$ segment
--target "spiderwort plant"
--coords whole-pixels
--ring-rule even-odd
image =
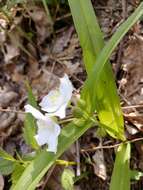
[[[41,146],[46,144],[49,146],[48,147],[47,151],[56,153],[57,152],[58,138],[59,135],[61,130],[60,126],[55,122],[53,117],[56,116],[63,118],[66,116],[66,108],[72,96],[73,87],[71,81],[69,80],[68,75],[65,74],[63,78],[60,78],[60,84],[59,88],[53,90],[49,92],[49,94],[44,97],[40,103],[41,110],[48,112],[44,114],[29,104],[25,105],[25,112],[30,113],[36,118],[37,122],[36,121],[38,129],[37,131],[37,135],[34,136],[39,146]]]
[[[102,41],[103,37],[95,17],[92,5],[90,0],[69,0],[70,5],[73,17],[79,21],[75,24],[77,31],[81,31],[80,35],[79,33],[80,42],[83,38],[83,43],[81,43],[87,72],[89,75],[86,83],[82,90],[88,92],[83,96],[83,100],[86,102],[85,111],[89,108],[94,111],[96,106],[100,106],[101,111],[100,109],[97,113],[99,117],[99,112],[100,110],[104,120],[110,120],[111,122],[107,123],[109,128],[114,121],[113,117],[115,114],[108,115],[104,118],[104,114],[107,109],[112,113],[112,112],[116,113],[118,118],[119,112],[114,108],[120,106],[119,101],[117,105],[113,104],[113,100],[116,99],[117,94],[113,88],[107,88],[111,83],[107,82],[113,80],[108,69],[106,70],[104,66],[107,64],[106,62],[111,54],[122,38],[141,16],[143,13],[143,4],[142,2],[135,12],[130,16],[128,20],[119,27],[116,32],[108,43],[103,47],[104,45]],[[38,155],[28,166],[22,174],[13,189],[13,190],[17,190],[21,189],[26,190],[34,190],[39,182],[49,169],[61,155],[65,151],[83,134],[91,127],[93,126],[93,122],[90,120],[85,120],[85,122],[77,126],[74,121],[65,126],[59,136],[58,149],[56,154],[52,155],[48,151],[42,150]],[[125,146],[122,146],[117,154],[117,158],[115,162],[115,168],[113,172],[113,177],[110,190],[115,189],[114,185],[119,184],[117,190],[129,190],[129,177],[126,181],[124,180],[126,176],[129,169],[130,149],[125,143]],[[104,71],[108,76],[105,81],[105,83],[101,75]],[[101,84],[100,80],[103,80],[103,89],[107,93],[102,95]],[[95,99],[95,90],[97,91],[97,95],[101,95],[99,100]],[[46,114],[50,114],[58,110],[62,106],[59,104],[58,108],[51,112]],[[94,67],[94,63],[96,63],[98,66]],[[121,158],[123,158],[123,162],[120,162]],[[93,59],[97,57],[97,61]],[[108,106],[101,106],[106,104]],[[92,71],[90,74],[88,71]],[[108,95],[110,91],[110,97]],[[52,119],[52,116],[48,116]],[[79,121],[82,121],[82,117]],[[105,84],[107,85],[105,89]]]

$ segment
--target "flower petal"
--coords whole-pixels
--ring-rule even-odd
[[[53,116],[57,116],[61,119],[65,118],[66,114],[66,110],[67,104],[66,103],[62,105],[58,110],[53,113],[46,113],[45,115],[49,117]]]
[[[40,105],[42,110],[48,112],[54,112],[62,105],[63,101],[62,93],[61,95],[59,89],[56,90],[53,90],[49,92],[49,94],[45,96],[42,100],[39,105]]]
[[[67,74],[65,74],[63,78],[60,79],[60,83],[61,81],[59,89],[61,93],[64,97],[64,102],[67,102],[71,99],[73,90],[73,86],[70,80],[69,79]]]
[[[54,138],[49,138],[47,144],[48,144],[48,148],[47,151],[56,153],[57,152],[58,138],[56,138],[52,137]]]
[[[59,116],[60,118],[64,118],[66,114],[66,108],[70,99],[71,99],[73,88],[72,84],[68,77],[69,76],[65,74],[63,78],[60,78],[60,84],[59,89],[55,90],[52,90],[48,95],[43,98],[40,104],[42,110],[45,111],[49,113],[48,115],[51,116]]]
[[[41,120],[39,119],[44,120],[45,118],[45,116],[38,110],[32,106],[28,104],[24,106],[25,110],[25,112],[30,113],[31,113],[35,118]]]
[[[46,116],[46,120],[38,120],[37,123],[38,128],[37,135],[35,135],[35,138],[37,142],[40,146],[46,144],[48,145],[48,151],[55,152],[56,152],[57,148],[58,141],[58,137],[60,133],[61,130],[59,125],[57,124],[51,119],[47,117]]]

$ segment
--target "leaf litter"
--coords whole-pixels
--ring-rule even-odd
[[[28,80],[38,101],[53,88],[58,85],[58,77],[61,77],[65,72],[71,77],[77,94],[87,76],[83,66],[81,49],[73,25],[69,24],[71,18],[66,18],[53,23],[50,17],[49,19],[42,4],[37,3],[33,4],[31,0],[30,3],[22,5],[18,4],[10,9],[10,15],[13,21],[11,22],[5,14],[0,14],[0,24],[1,28],[0,33],[1,46],[0,53],[0,67],[1,71],[0,76],[0,108],[15,110],[22,110],[27,100],[27,91],[25,87],[25,81]],[[142,53],[143,49],[142,32],[142,25],[140,22],[140,28],[136,36],[136,31],[132,31],[128,35],[129,40],[124,42],[123,51],[123,55],[121,61],[120,76],[116,77],[119,84],[119,91],[121,95],[123,106],[143,105],[143,81],[142,77],[143,61],[143,57]],[[83,173],[88,171],[91,179],[84,177],[79,182],[77,189],[94,189],[107,190],[113,166],[113,162],[115,154],[113,150],[103,151],[98,150],[94,153],[88,153],[84,154],[80,153],[80,168]],[[0,129],[1,145],[10,152],[10,148],[19,150],[23,154],[29,151],[21,135],[22,127],[23,117],[20,113],[4,112],[0,111]],[[122,22],[122,6],[119,0],[114,1],[110,0],[104,1],[93,1],[100,23],[105,34],[105,39],[108,39],[116,29],[119,23]],[[129,128],[136,127],[138,133],[128,135],[130,139],[134,136],[142,134],[142,127],[143,123],[142,116],[143,111],[142,108],[132,108],[124,110],[126,124]],[[91,130],[83,136],[80,141],[80,148],[88,148],[96,146],[96,135],[95,130]],[[63,168],[58,166],[53,171],[46,185],[55,190],[61,189],[59,177]],[[142,146],[137,144],[135,145],[139,155],[139,161],[133,162],[132,167],[142,168]],[[64,154],[63,159],[72,161],[76,161],[76,151],[73,147]],[[135,8],[137,1],[128,1],[128,15]],[[110,61],[116,64],[117,49]],[[103,140],[103,144],[109,141],[113,143],[111,139],[107,137]],[[45,185],[46,177],[41,183],[39,189]],[[93,164],[89,166],[87,160],[91,159]],[[139,190],[136,183],[133,188]],[[55,29],[57,24],[58,28],[60,23],[60,29]],[[3,188],[3,180],[0,182]],[[97,183],[90,183],[94,180]]]

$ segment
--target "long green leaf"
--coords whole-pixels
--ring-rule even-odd
[[[105,69],[107,61],[111,55],[111,54],[116,47],[124,36],[129,30],[137,21],[142,15],[143,13],[143,3],[140,4],[140,5],[130,17],[120,26],[116,32],[105,46],[101,52],[98,56],[96,62],[92,71],[85,84],[84,89],[84,98],[88,98],[89,101],[89,98],[91,103],[92,101],[94,109],[96,106],[96,102],[92,100],[96,95],[96,89],[100,84],[100,83],[102,72]],[[104,81],[109,84],[110,86],[110,81]],[[90,89],[92,86],[92,92]],[[107,90],[106,93],[109,93]],[[96,72],[97,70],[99,72]],[[95,74],[96,73],[96,76]]]
[[[28,144],[29,146],[30,144],[33,149],[37,149],[38,147],[38,146],[34,137],[34,136],[36,133],[36,121],[34,117],[33,118],[32,114],[28,113],[26,113],[26,115],[25,119],[23,132],[24,134],[24,138],[27,144]],[[26,86],[28,91],[28,103],[34,107],[38,109],[37,103],[32,91],[32,90],[28,82],[26,82]]]
[[[60,155],[74,142],[90,127],[92,123],[88,121],[85,121],[83,124],[83,121],[81,121],[82,125],[80,126],[78,126],[73,123],[70,124],[62,130],[62,134],[60,135],[59,140],[58,150],[57,154],[49,153],[46,151],[42,151],[38,157],[33,161],[31,163],[27,168],[20,178],[19,180],[13,189],[14,190],[20,190],[18,189],[27,190],[34,190],[36,186],[41,179],[47,171]],[[80,119],[79,122],[80,124]]]
[[[129,165],[130,161],[130,144],[128,143],[129,144],[124,144],[120,145],[120,147],[118,149],[116,156],[116,158],[112,175],[110,187],[110,190],[130,190],[130,169]]]
[[[100,80],[98,80],[98,85],[95,86],[94,82],[90,85],[88,85],[88,92],[83,91],[82,97],[84,98],[87,104],[86,108],[88,112],[92,113],[96,110],[101,123],[115,130],[117,135],[119,133],[118,138],[124,139],[123,118],[122,113],[118,96],[110,63],[108,62],[100,74]],[[97,57],[102,49],[104,45],[103,36],[101,31],[90,0],[69,0],[70,7],[76,28],[80,41],[81,46],[83,51],[84,61],[87,73],[91,80],[90,76],[93,72],[95,65]],[[92,81],[94,81],[95,76],[98,72],[97,68],[92,77]],[[115,133],[111,133],[111,131],[107,130],[108,133],[114,137],[116,137]],[[94,89],[94,93],[92,92]]]

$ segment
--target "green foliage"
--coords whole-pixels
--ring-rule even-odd
[[[142,172],[135,170],[131,170],[130,172],[130,176],[131,180],[140,180],[141,177],[143,177],[143,172]]]
[[[68,126],[64,127],[62,130],[62,132],[59,138],[58,148],[58,152],[55,154],[48,152],[45,150],[41,151],[39,155],[37,156],[35,160],[31,162],[31,163],[26,169],[13,189],[14,190],[20,190],[18,189],[27,190],[34,190],[36,186],[41,179],[47,171],[63,152],[69,148],[71,144],[77,140],[85,131],[91,127],[93,123],[90,121],[88,121],[88,120],[83,123],[83,119],[82,121],[81,120],[82,124],[81,126],[76,126],[73,121],[73,123],[68,124]],[[80,124],[80,119],[79,122]]]
[[[12,185],[11,190],[12,190],[15,185],[19,179],[23,172],[25,168],[22,164],[16,163],[14,167],[14,169],[11,177],[12,183]]]
[[[29,113],[26,113],[26,115],[24,125],[23,133],[24,133],[23,135],[25,140],[28,145],[32,145],[30,146],[34,149],[37,149],[38,147],[38,146],[34,137],[34,136],[36,133],[36,121],[34,117]],[[37,103],[35,98],[32,92],[32,90],[29,84],[27,82],[26,84],[28,92],[28,103],[34,107],[37,108]]]
[[[83,96],[87,101],[88,105],[92,105],[92,109],[91,110],[96,108],[98,113],[98,115],[102,123],[101,117],[103,116],[103,119],[105,119],[105,123],[104,121],[103,124],[110,126],[115,129],[118,133],[118,138],[122,140],[126,140],[123,134],[123,124],[121,108],[120,107],[116,97],[115,92],[113,89],[113,85],[112,84],[111,85],[110,80],[103,81],[108,85],[107,89],[105,84],[103,89],[105,93],[102,93],[100,85],[100,81],[104,80],[102,77],[101,79],[102,73],[105,69],[107,64],[107,61],[111,54],[123,37],[128,31],[137,21],[141,16],[143,13],[143,3],[140,4],[140,5],[130,17],[120,26],[116,32],[102,50],[98,57],[97,58],[96,63],[93,68],[85,84],[83,91]],[[108,131],[109,134],[114,137],[115,136],[112,132],[112,134]],[[111,73],[107,70],[107,74],[111,75]],[[110,87],[110,91],[106,90]],[[97,100],[98,94],[100,98]],[[104,96],[102,95],[106,93],[106,95]],[[99,105],[99,111],[97,108]],[[108,98],[106,98],[107,95]]]
[[[26,82],[26,87],[28,91],[28,103],[32,106],[36,108],[38,108],[35,96],[34,96],[31,88],[28,82]]]
[[[9,154],[1,148],[0,149],[0,157],[1,157],[6,160],[8,160],[14,162],[17,160],[14,158]]]
[[[24,123],[23,136],[27,144],[31,146],[33,149],[37,149],[38,147],[38,146],[34,137],[34,136],[36,133],[36,127],[35,129],[36,123],[35,118],[33,118],[33,117],[30,113],[26,113],[26,115]]]
[[[116,135],[110,131],[112,130],[105,129],[111,136],[119,138],[123,140],[124,139],[123,118],[120,105],[119,98],[117,94],[116,87],[111,67],[110,63],[108,61],[100,74],[100,80],[98,80],[98,84],[95,85],[95,77],[98,73],[98,69],[95,70],[94,67],[95,67],[97,58],[104,45],[103,36],[101,31],[91,3],[89,0],[82,1],[82,0],[76,1],[78,0],[69,0],[69,2],[77,32],[79,37],[83,52],[85,66],[88,76],[90,76],[94,69],[94,76],[92,76],[92,84],[88,84],[88,90],[85,85],[83,90],[82,97],[87,103],[86,108],[88,112],[92,114],[96,110],[101,123],[110,128],[116,130]],[[91,76],[90,78],[89,80],[91,80]]]
[[[128,144],[123,144],[119,146],[117,151],[116,158],[112,175],[110,187],[110,190],[130,190],[130,152],[131,150],[129,142]]]
[[[0,174],[4,175],[8,175],[12,173],[14,168],[14,163],[12,161],[6,160],[2,158],[0,158]]]
[[[72,171],[69,169],[65,168],[62,174],[61,179],[62,186],[64,189],[65,190],[73,190],[74,188],[74,179],[75,175],[74,175],[73,171]]]

